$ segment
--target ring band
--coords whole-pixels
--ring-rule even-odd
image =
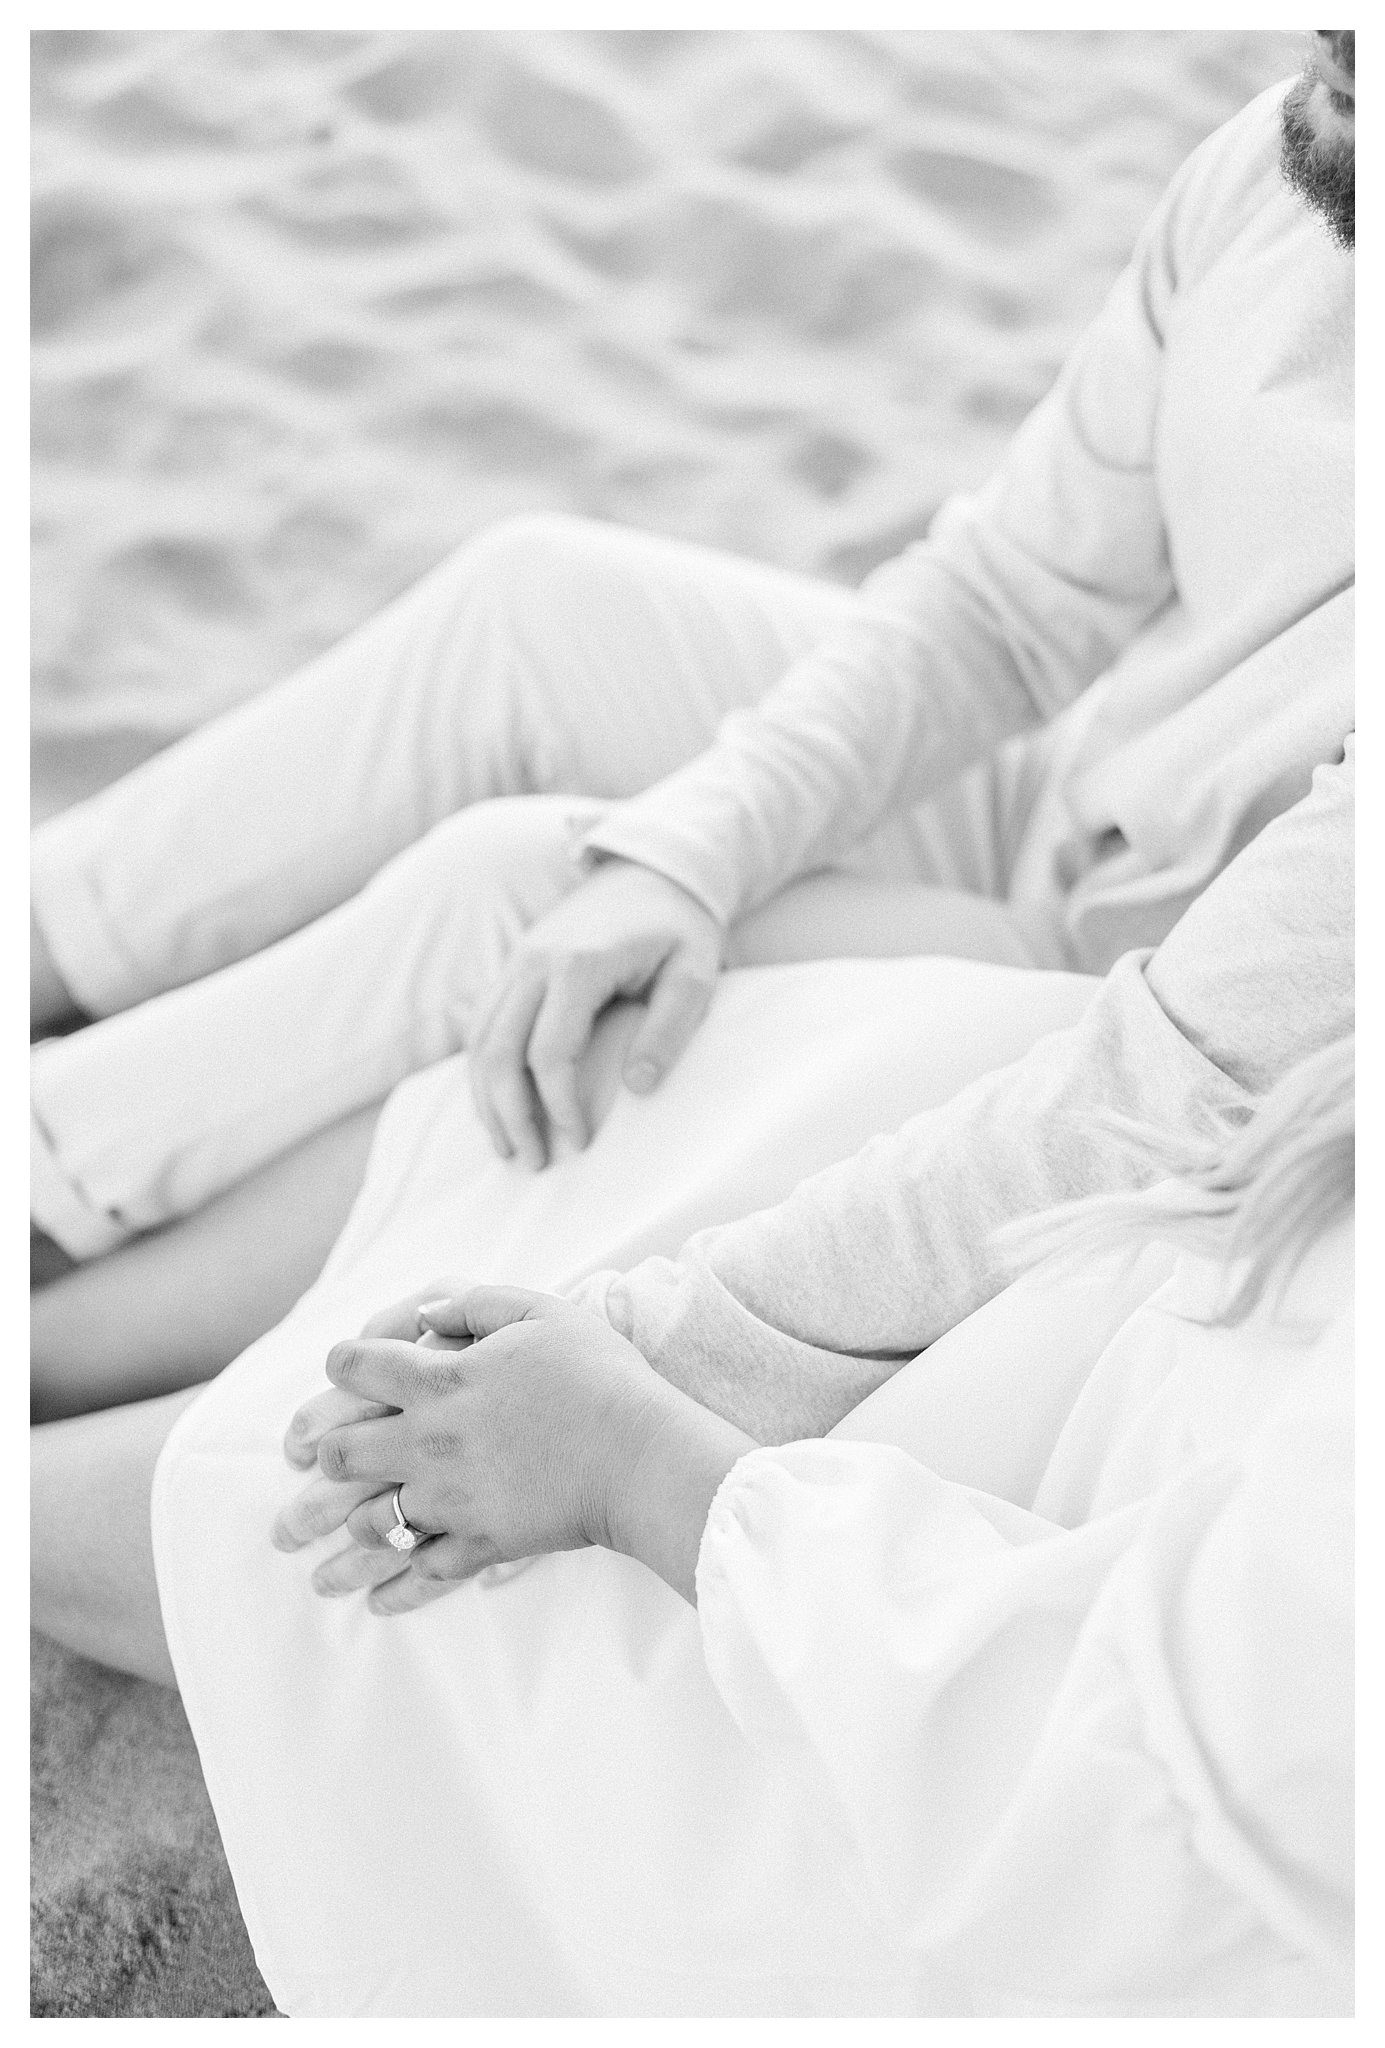
[[[409,1522],[403,1512],[400,1498],[402,1490],[402,1484],[394,1490],[391,1502],[395,1523],[385,1531],[386,1540],[397,1552],[408,1553],[422,1540],[424,1532],[415,1529]]]

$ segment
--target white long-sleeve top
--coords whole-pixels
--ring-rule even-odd
[[[799,874],[831,863],[894,808],[919,802],[1005,738],[1057,716],[1102,678],[1081,742],[1061,765],[1060,824],[1027,890],[1060,901],[1069,966],[1101,973],[1130,948],[1155,942],[1264,822],[1306,793],[1314,766],[1335,756],[1350,725],[1353,600],[1353,260],[1278,177],[1279,87],[1213,134],[1177,174],[1105,305],[987,487],[942,509],[928,537],[866,579],[856,614],[786,675],[757,709],[732,715],[709,750],[644,794],[611,809],[583,843],[589,851],[624,855],[669,874],[727,921]]]
[[[1188,1257],[1122,1321],[1119,1296],[1083,1277],[1016,1288],[958,1336],[996,1448],[979,1447],[946,1354],[870,1399],[831,1440],[752,1452],[733,1469],[713,1504],[698,1560],[699,1613],[709,1671],[739,1726],[761,1752],[791,1765],[837,1815],[872,1908],[914,1961],[934,2012],[1335,2013],[1351,2011],[1352,1701],[1351,1225],[1347,1220],[1320,1241],[1282,1310],[1230,1331],[1201,1323],[1219,1276]],[[947,1477],[950,1463],[999,1490]]]

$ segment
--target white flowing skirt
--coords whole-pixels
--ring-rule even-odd
[[[473,1113],[461,1056],[404,1082],[383,1112],[363,1191],[322,1276],[283,1323],[247,1351],[179,1419],[155,1475],[152,1529],[168,1641],[257,1959],[279,2007],[291,2015],[855,2014],[954,2010],[946,1983],[922,1985],[849,1877],[838,1839],[808,1790],[748,1747],[707,1675],[696,1613],[639,1564],[600,1550],[564,1553],[492,1571],[410,1616],[387,1620],[311,1591],[316,1550],[286,1557],[268,1541],[274,1513],[304,1481],[282,1460],[282,1433],[295,1408],[324,1384],[324,1353],[383,1304],[444,1274],[563,1291],[590,1272],[674,1252],[693,1231],[780,1200],[802,1178],[1076,1021],[1098,984],[1084,977],[929,958],[823,962],[726,973],[706,1024],[672,1076],[648,1099],[614,1091],[622,1018],[605,1023],[590,1078],[596,1098],[616,1096],[590,1149],[534,1179],[495,1159]],[[962,1468],[972,1441],[979,1469],[1028,1423],[1012,1396],[988,1400],[983,1357],[946,1422]]]

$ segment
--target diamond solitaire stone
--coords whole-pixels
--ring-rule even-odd
[[[412,1528],[397,1524],[386,1531],[387,1540],[397,1552],[408,1552],[418,1543],[418,1536]]]

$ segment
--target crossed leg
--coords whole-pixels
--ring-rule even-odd
[[[754,698],[852,606],[849,596],[722,558],[561,521],[498,529],[301,677],[201,734],[45,833],[39,865],[43,911],[35,954],[35,1014],[51,1026],[78,1002],[98,1014],[139,1006],[39,1051],[35,1096],[75,1185],[108,1197],[92,1210],[144,1232],[34,1296],[36,1622],[67,1642],[91,1622],[81,1647],[132,1669],[151,1670],[150,1599],[131,1594],[129,1635],[98,1620],[127,1567],[148,1593],[147,1479],[184,1392],[210,1377],[277,1321],[318,1273],[361,1183],[380,1096],[401,1074],[455,1049],[468,976],[446,974],[459,894],[470,907],[468,968],[475,977],[570,876],[550,797],[487,803],[502,791],[562,787],[612,797],[643,787],[706,743],[724,711]],[[732,935],[737,964],[855,952],[941,952],[1028,963],[1033,959],[1005,906],[967,888],[928,890],[897,855],[866,877],[823,874],[787,892]],[[382,942],[396,981],[393,1037],[382,1033],[383,972],[359,940],[366,925]],[[305,1008],[299,960],[320,952],[324,1005]],[[63,1511],[81,1487],[85,1538],[69,1545]],[[584,626],[591,688],[573,687],[576,627]],[[124,918],[86,960],[109,896]],[[368,686],[370,716],[343,720],[343,705]],[[289,965],[292,1002],[274,1002],[269,983]],[[63,964],[84,957],[92,987],[64,980]],[[219,1102],[246,1077],[265,1101]],[[324,1043],[307,1044],[306,1018],[329,1020]],[[143,982],[121,979],[144,954],[154,962]],[[209,1005],[217,1028],[183,1033]],[[874,888],[875,937],[858,913]],[[514,835],[534,841],[534,858],[515,859]],[[102,1590],[94,1605],[76,1590],[89,1579]],[[168,928],[144,929],[155,905]]]
[[[573,520],[512,521],[471,544],[331,653],[42,828],[34,841],[36,1009],[47,1016],[65,984],[96,1023],[38,1047],[33,1060],[35,1222],[72,1257],[84,1260],[193,1211],[302,1138],[384,1095],[404,1075],[459,1049],[470,1004],[492,981],[515,935],[576,880],[567,825],[575,812],[590,824],[606,801],[644,788],[707,746],[725,712],[754,702],[854,609],[851,594],[712,553]],[[1043,965],[1005,901],[1009,801],[952,804],[944,797],[865,840],[845,865],[931,905],[943,928],[916,934],[912,948]],[[806,954],[863,950],[848,913],[830,946],[820,934]]]
[[[56,1640],[123,1669],[169,1682],[148,1532],[149,1490],[158,1453],[177,1415],[199,1387],[279,1321],[318,1275],[361,1187],[380,1105],[374,1102],[307,1137],[192,1213],[79,1267],[32,1297],[33,1621]],[[737,929],[732,956],[741,965],[859,949],[878,953],[963,950],[964,931],[921,930],[921,915],[955,916],[946,898],[841,876],[820,876],[802,882]]]
[[[31,1421],[47,1423],[164,1395],[206,1381],[279,1320],[316,1278],[361,1186],[380,1105],[372,1105],[308,1138],[187,1218],[80,1267],[31,1296]]]
[[[156,1583],[150,1523],[150,1501],[155,1465],[174,1421],[199,1390],[193,1386],[173,1394],[33,1428],[30,1433],[31,1619],[34,1626],[66,1647],[123,1671],[170,1686],[176,1683],[164,1635]]]
[[[316,1277],[360,1187],[379,1110],[376,1104],[306,1141],[191,1217],[83,1267],[34,1296],[31,1456],[31,1617],[33,1626],[81,1654],[163,1684],[175,1683],[161,1622],[150,1532],[150,1496],[155,1465],[173,1423],[206,1381],[280,1318]]]

